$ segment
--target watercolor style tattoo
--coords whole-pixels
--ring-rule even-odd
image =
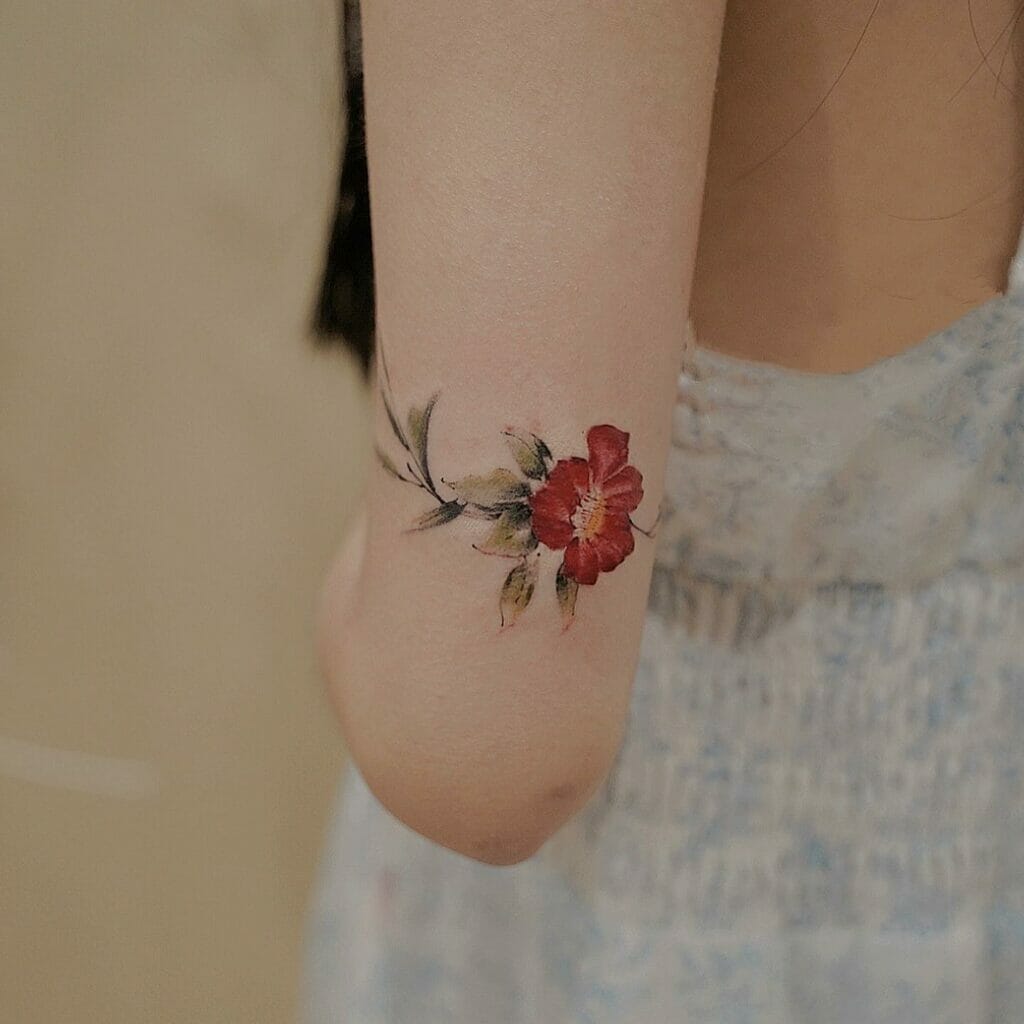
[[[377,453],[381,466],[397,480],[420,488],[436,503],[411,524],[414,532],[440,527],[461,518],[482,521],[481,540],[472,546],[481,553],[516,560],[501,586],[499,604],[502,626],[512,625],[532,601],[538,579],[540,546],[565,553],[554,579],[555,592],[566,629],[574,619],[579,586],[595,585],[600,574],[613,571],[634,549],[634,531],[653,538],[654,528],[643,530],[630,517],[643,499],[642,474],[628,463],[629,434],[609,424],[593,426],[586,433],[587,457],[575,456],[556,460],[547,444],[533,433],[508,429],[503,432],[518,472],[502,467],[454,481],[433,477],[428,450],[430,422],[439,395],[435,394],[422,408],[412,407],[403,423],[396,414],[386,369],[381,359],[381,396],[391,428],[404,453],[404,468],[379,447]]]

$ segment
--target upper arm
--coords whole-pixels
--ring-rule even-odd
[[[508,862],[529,853],[582,804],[607,772],[622,734],[652,565],[653,541],[637,530],[656,521],[695,250],[723,0],[653,0],[510,4],[484,0],[363,0],[364,62],[380,344],[387,364],[376,406],[377,441],[386,458],[369,483],[367,528],[355,601],[326,622],[326,650],[333,691],[350,751],[376,795],[411,827],[479,859]],[[441,525],[411,531],[427,515]],[[574,600],[571,629],[562,627]]]

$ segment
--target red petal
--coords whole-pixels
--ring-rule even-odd
[[[533,532],[539,542],[552,549],[566,548],[573,536],[573,528],[570,521],[553,514],[547,514],[542,508],[539,510],[535,508],[532,523]]]
[[[590,428],[587,435],[590,468],[594,482],[600,484],[623,468],[628,461],[628,444],[630,435],[611,425],[601,425]]]
[[[591,542],[582,542],[578,539],[573,539],[565,550],[564,564],[566,574],[582,585],[592,585],[596,583],[599,572],[599,562]]]
[[[592,538],[590,543],[596,557],[601,572],[608,572],[616,568],[634,549],[634,539],[627,515],[608,516],[606,528]]]
[[[636,509],[643,498],[642,475],[638,470],[631,466],[625,466],[601,484],[601,490],[609,511],[628,513]]]
[[[533,532],[540,542],[549,548],[558,549],[566,547],[572,538],[573,532],[571,518],[579,504],[581,496],[589,488],[589,467],[585,459],[575,458],[558,462],[552,470],[545,484],[531,496],[529,503],[533,514],[532,523]]]

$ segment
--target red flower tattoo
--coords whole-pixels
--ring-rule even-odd
[[[555,596],[566,628],[573,620],[580,585],[595,585],[600,574],[614,571],[634,550],[634,530],[652,538],[654,532],[637,526],[630,516],[643,500],[642,474],[629,463],[629,434],[609,424],[594,426],[586,434],[588,458],[570,457],[556,461],[547,444],[535,434],[508,429],[503,433],[517,469],[502,468],[452,481],[432,474],[428,442],[437,394],[421,407],[413,407],[403,419],[396,414],[386,367],[381,359],[381,395],[393,435],[404,452],[397,460],[378,448],[381,467],[399,481],[419,488],[433,503],[411,525],[413,531],[431,530],[459,520],[476,520],[485,528],[473,546],[481,553],[515,561],[500,589],[499,606],[502,627],[512,625],[534,598],[541,560],[540,546],[564,553],[554,579]]]
[[[588,459],[574,457],[557,462],[543,485],[529,499],[532,515],[532,529],[539,542],[552,549],[565,549],[563,572],[570,579],[582,585],[595,585],[600,573],[613,571],[634,549],[633,525],[630,516],[643,499],[642,474],[628,463],[629,434],[610,425],[593,426],[587,433]]]

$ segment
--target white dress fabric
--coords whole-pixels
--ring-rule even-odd
[[[1010,1024],[1024,1020],[1024,260],[1018,253],[1007,292],[903,354],[851,375],[813,376],[696,351],[680,381],[662,530],[627,738],[609,782],[581,815],[530,862],[508,870],[484,867],[433,845],[397,823],[378,805],[354,770],[341,794],[309,926],[305,1024]]]

